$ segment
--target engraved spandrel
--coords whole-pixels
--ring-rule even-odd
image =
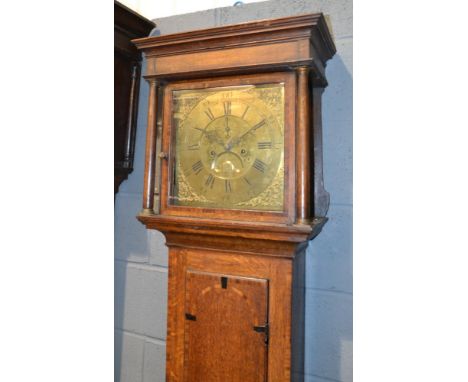
[[[284,177],[284,165],[282,165],[277,175],[267,189],[257,196],[245,202],[241,202],[236,205],[239,207],[245,207],[245,208],[261,206],[265,206],[266,208],[277,209],[282,208],[284,201],[283,193],[284,183],[283,181]]]

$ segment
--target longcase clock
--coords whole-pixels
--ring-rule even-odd
[[[195,31],[134,40],[135,45],[144,52],[147,61],[145,77],[150,86],[143,202],[143,208],[138,218],[147,228],[162,231],[169,249],[169,269],[166,380],[190,382],[240,381],[265,382],[298,380],[304,368],[304,256],[308,241],[319,233],[326,220],[329,198],[323,187],[321,121],[321,94],[326,86],[325,63],[335,54],[335,47],[322,14],[307,14],[294,17],[259,21]]]

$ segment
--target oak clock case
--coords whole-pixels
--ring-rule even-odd
[[[137,218],[149,229],[156,229],[164,234],[169,251],[167,336],[166,341],[166,382],[184,382],[280,382],[303,381],[304,364],[305,256],[308,241],[318,234],[326,221],[329,197],[323,186],[321,122],[321,96],[326,86],[325,66],[336,50],[323,15],[316,13],[133,40],[137,47],[144,52],[147,63],[145,77],[149,84],[148,114],[142,211]]]
[[[163,125],[166,129],[162,145],[164,155],[168,160],[162,163],[161,204],[161,213],[182,216],[190,216],[196,211],[203,211],[204,216],[218,217],[222,214],[237,219],[250,218],[254,216],[273,221],[291,221],[291,209],[294,186],[285,167],[291,165],[288,160],[294,151],[293,145],[285,133],[292,125],[294,113],[289,102],[295,91],[294,79],[291,74],[274,73],[266,75],[226,77],[219,79],[168,84],[164,91],[164,102],[167,119],[163,119]]]

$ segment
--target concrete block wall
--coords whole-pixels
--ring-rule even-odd
[[[323,126],[325,187],[331,193],[331,205],[328,215],[330,219],[319,236],[310,243],[306,264],[306,352],[304,382],[352,382],[352,40],[352,2],[347,0],[271,0],[263,2],[209,10],[153,20],[159,25],[152,35],[165,34],[261,19],[286,16],[319,11],[328,16],[338,52],[328,64],[326,71],[329,83],[323,97]],[[164,382],[166,309],[167,299],[167,250],[161,233],[147,230],[134,218],[141,208],[148,87],[143,79],[141,87],[135,157],[135,170],[121,186],[115,202],[115,382]]]

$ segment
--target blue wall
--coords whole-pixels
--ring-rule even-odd
[[[322,12],[328,16],[338,53],[328,64],[326,72],[329,83],[323,97],[323,129],[325,186],[331,196],[329,219],[321,234],[309,244],[307,260],[306,293],[306,357],[305,382],[352,381],[352,40],[352,2],[347,0],[341,1],[309,0],[272,0],[238,7],[221,8],[155,20],[157,28],[152,34],[164,34],[248,21],[314,12]],[[115,214],[115,367],[116,382],[164,382],[164,372],[167,289],[167,252],[162,234],[147,230],[134,218],[141,208],[148,87],[142,80],[135,158],[135,170],[121,187],[116,199]]]

